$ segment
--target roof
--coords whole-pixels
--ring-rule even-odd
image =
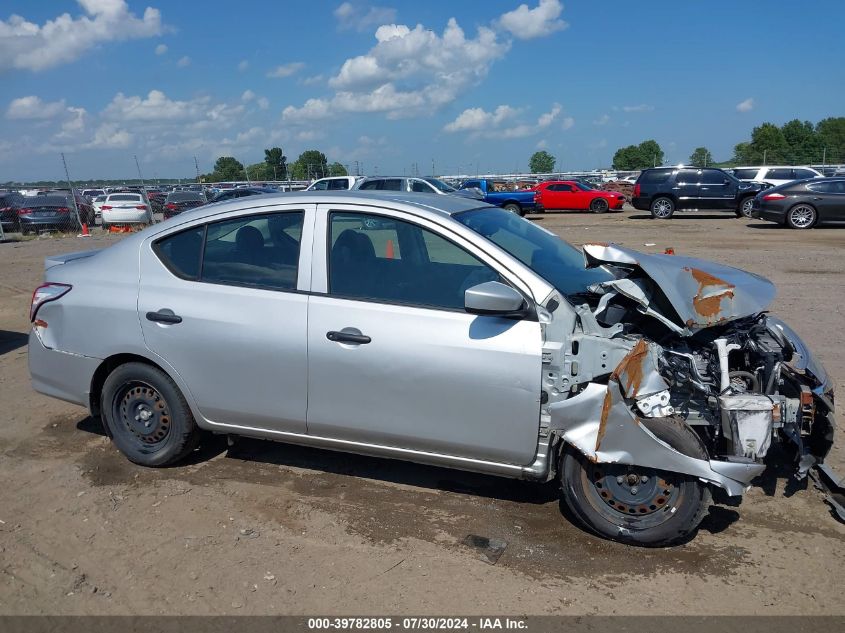
[[[392,206],[442,217],[474,209],[493,206],[474,198],[428,193],[382,191],[353,191],[308,191],[269,193],[210,203],[179,214],[173,218],[182,222],[242,209],[258,208],[264,204],[319,204],[328,205],[349,203],[380,206],[386,203]]]

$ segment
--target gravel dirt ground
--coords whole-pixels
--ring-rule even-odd
[[[696,539],[674,549],[644,550],[602,541],[583,532],[562,515],[555,484],[540,485],[246,439],[230,449],[221,437],[208,441],[185,465],[156,471],[135,466],[120,456],[85,410],[34,393],[28,381],[26,346],[30,293],[40,280],[45,255],[104,246],[120,237],[97,235],[87,239],[50,238],[0,245],[0,613],[7,614],[630,614],[844,614],[845,532],[814,487],[786,493],[786,472],[768,472],[738,507],[713,506]],[[839,393],[845,392],[845,269],[843,265],[844,229],[830,228],[800,232],[722,214],[689,214],[661,223],[629,209],[617,215],[549,214],[535,220],[571,242],[612,241],[653,253],[672,246],[676,252],[715,260],[766,275],[779,286],[773,308],[807,340],[835,379]],[[495,565],[463,541],[469,534],[504,540],[508,545]],[[845,445],[840,434],[829,462],[845,475]],[[92,332],[109,324],[91,324]]]

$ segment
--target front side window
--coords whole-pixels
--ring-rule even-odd
[[[328,182],[328,190],[346,190],[349,188],[347,179],[334,179],[329,181]]]
[[[501,279],[495,271],[462,248],[434,232],[411,223],[382,216],[354,213],[332,212],[330,217],[329,268],[329,293],[334,296],[463,311],[465,290],[483,282]]]
[[[298,262],[304,213],[298,211],[246,216],[212,223],[177,233],[156,242],[153,249],[170,271],[183,278],[196,281],[280,290],[291,290],[296,288]]]
[[[805,179],[818,177],[816,173],[808,169],[794,169],[793,174],[795,179]]]
[[[322,180],[323,181],[318,181],[313,184],[312,190],[318,191],[323,190],[327,190],[328,188],[328,181]]]
[[[359,190],[373,190],[380,189],[381,180],[371,180],[365,182],[360,185]]]
[[[434,192],[431,186],[424,182],[419,180],[412,180],[412,191],[416,192],[427,193],[434,193]]]

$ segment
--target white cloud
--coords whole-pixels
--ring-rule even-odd
[[[276,67],[267,73],[267,77],[272,78],[283,78],[288,77],[296,73],[306,65],[301,62],[291,62],[293,63],[283,64]]]
[[[27,119],[31,120],[40,119],[49,119],[54,118],[65,111],[65,102],[63,99],[55,102],[44,102],[37,96],[26,96],[20,98],[14,99],[9,105],[6,112],[6,118],[11,119]]]
[[[441,35],[420,25],[412,29],[405,25],[382,25],[375,32],[376,44],[366,54],[347,59],[329,83],[336,91],[332,97],[308,100],[300,109],[289,105],[283,112],[283,117],[290,122],[327,118],[337,113],[369,112],[383,113],[389,120],[427,114],[452,101],[486,76],[492,63],[507,52],[510,44],[499,42],[494,31],[486,27],[479,27],[475,38],[468,38],[452,17]]]
[[[573,127],[575,123],[575,119],[574,118],[570,116],[571,117],[566,117],[563,119],[561,128],[564,130],[567,130]]]
[[[754,98],[748,98],[741,102],[736,105],[736,110],[741,113],[748,112],[752,110],[754,106]]]
[[[167,45],[162,43],[157,45],[154,50],[155,54],[159,56],[163,55],[167,52],[168,48],[168,46]]]
[[[481,108],[472,108],[464,110],[455,120],[447,124],[443,129],[447,132],[471,132],[473,136],[494,136],[498,138],[521,138],[537,134],[552,125],[562,111],[561,106],[555,102],[549,112],[544,113],[539,116],[535,123],[520,123],[504,128],[503,123],[517,116],[520,110],[507,105],[500,105],[493,112],[488,112]]]
[[[324,82],[324,77],[321,73],[317,75],[313,76],[302,79],[301,82],[304,85],[309,86],[318,84]]]
[[[610,119],[609,115],[605,114],[604,114],[595,120],[593,122],[594,125],[601,126],[605,125],[609,123]]]
[[[260,110],[266,110],[269,108],[270,104],[269,100],[265,97],[259,97],[256,102]]]
[[[87,117],[87,112],[84,108],[68,107],[66,113],[68,117],[62,124],[60,132],[56,136],[57,140],[69,139],[75,137],[84,131]]]
[[[181,68],[182,68],[186,67],[190,65],[192,60],[189,56],[182,56],[177,62],[177,66]]]
[[[134,142],[134,136],[125,130],[120,128],[115,123],[106,123],[99,126],[95,132],[93,139],[89,142],[85,144],[85,148],[98,149],[123,149],[129,147]]]
[[[245,102],[248,102],[252,100],[256,97],[255,93],[251,90],[247,89],[247,90],[243,92],[241,96],[241,100]]]
[[[492,112],[487,112],[481,108],[472,108],[464,110],[455,120],[445,126],[444,130],[448,132],[473,131],[483,130],[497,125],[506,119],[513,116],[518,113],[518,110],[507,105],[500,105]]]
[[[246,71],[249,67],[249,63],[247,60],[243,60],[238,63],[237,69],[241,72],[242,72]]]
[[[548,143],[545,139],[542,139],[537,142],[534,148],[538,150],[543,150],[548,148]]]
[[[391,23],[396,20],[396,11],[394,8],[374,6],[363,6],[349,2],[343,2],[333,12],[334,16],[338,23],[338,28],[341,30],[354,29],[360,31],[364,31],[374,26],[378,26]]]
[[[622,110],[625,112],[646,112],[654,110],[654,106],[646,104],[638,104],[640,105],[626,106],[622,106]]]
[[[76,18],[64,13],[40,25],[14,14],[5,21],[0,20],[0,71],[12,69],[38,71],[75,61],[87,51],[103,42],[127,40],[158,36],[162,31],[161,15],[158,9],[147,6],[141,18],[130,12],[126,0],[78,0],[85,14]]]
[[[564,7],[559,0],[540,0],[537,8],[531,9],[525,4],[520,5],[517,9],[503,14],[498,21],[499,26],[510,32],[515,37],[519,39],[530,39],[547,36],[553,33],[567,28],[568,24],[559,18]]]

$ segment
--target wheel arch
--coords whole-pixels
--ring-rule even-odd
[[[514,205],[520,209],[521,211],[523,208],[523,206],[521,202],[515,199],[507,199],[500,204],[503,208],[508,205]]]
[[[173,379],[172,374],[163,366],[146,357],[131,353],[119,353],[111,356],[103,360],[92,376],[89,394],[89,409],[93,418],[101,419],[101,402],[102,390],[107,377],[118,367],[131,362],[143,363],[158,369]],[[110,436],[107,425],[103,424],[104,431]]]

